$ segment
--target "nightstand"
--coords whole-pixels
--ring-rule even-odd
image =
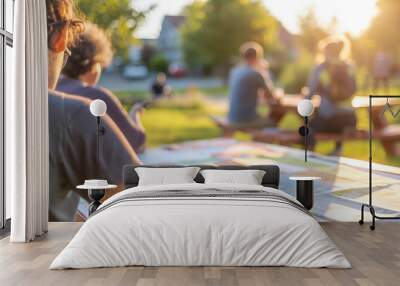
[[[113,189],[117,187],[117,185],[112,185],[108,184],[106,180],[85,180],[85,184],[77,186],[77,189],[84,189],[88,191],[88,195],[92,202],[89,206],[89,216],[97,210],[97,209],[101,204],[100,200],[104,197],[106,190],[111,189]]]
[[[314,181],[322,179],[319,177],[306,177],[298,176],[296,177],[291,177],[288,179],[295,181],[296,181],[296,198],[307,210],[311,210],[313,206],[314,199],[314,195],[313,188]]]

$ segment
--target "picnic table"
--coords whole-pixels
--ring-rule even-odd
[[[400,150],[396,144],[400,139],[400,125],[389,125],[387,120],[381,113],[387,101],[385,97],[381,99],[374,99],[372,109],[373,137],[381,141],[386,153],[392,155],[400,155]],[[271,129],[260,130],[248,128],[232,128],[225,118],[212,118],[222,131],[223,136],[228,137],[232,135],[235,131],[243,131],[251,134],[253,140],[268,143],[276,143],[286,145],[300,144],[303,139],[294,131]],[[270,104],[270,116],[275,122],[279,123],[288,112],[293,112],[297,115],[297,105],[304,96],[298,95],[286,95],[280,99],[279,103]],[[317,141],[340,141],[361,140],[368,139],[368,132],[364,130],[357,130],[353,132],[343,134],[321,133],[314,134]],[[352,99],[351,105],[354,109],[369,109],[369,97],[365,96],[357,96]],[[320,98],[315,96],[312,100],[315,108],[317,111],[320,104]],[[390,104],[400,104],[400,99],[389,99]]]
[[[230,164],[243,165],[274,164],[280,166],[281,172],[280,189],[289,194],[295,196],[296,184],[288,179],[292,176],[311,176],[322,177],[321,181],[316,182],[315,189],[315,202],[312,212],[319,220],[342,221],[359,221],[361,204],[368,201],[368,162],[340,157],[331,157],[323,156],[310,152],[308,164],[304,162],[304,151],[300,149],[257,142],[247,142],[226,138],[215,138],[217,139],[191,141],[163,146],[149,149],[139,156],[144,164],[163,164],[198,165],[210,164],[225,165]],[[400,194],[398,190],[400,186],[400,168],[375,164],[373,165],[374,173],[373,187],[374,195],[374,203],[377,207],[377,212],[382,215],[390,215],[397,214],[400,207]]]

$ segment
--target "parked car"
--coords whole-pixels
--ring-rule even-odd
[[[174,63],[170,64],[168,69],[168,73],[170,76],[179,78],[180,77],[184,77],[186,74],[186,70],[184,66],[178,63]]]
[[[123,68],[123,76],[128,79],[144,79],[148,77],[149,73],[147,67],[143,65],[128,65]]]

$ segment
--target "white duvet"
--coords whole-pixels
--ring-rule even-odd
[[[201,190],[213,188],[220,190],[263,190],[295,200],[281,191],[260,186],[220,184],[182,184],[176,185],[134,187],[115,195],[102,204],[99,208],[112,204],[93,216],[84,224],[73,239],[51,264],[50,269],[108,267],[135,265],[156,266],[278,266],[351,268],[350,264],[341,252],[330,239],[314,218],[291,205],[254,198],[173,198],[156,198],[111,203],[132,192],[180,190]]]

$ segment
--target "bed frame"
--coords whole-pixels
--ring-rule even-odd
[[[279,188],[280,174],[280,170],[278,166],[274,165],[253,165],[249,166],[227,165],[222,166],[210,165],[190,165],[190,167],[194,166],[199,167],[203,170],[206,169],[234,170],[250,170],[248,169],[262,170],[266,172],[262,180],[262,185],[266,187],[271,187],[277,189]],[[139,178],[135,170],[135,168],[139,166],[130,165],[126,165],[123,169],[123,179],[124,189],[135,187],[138,185]],[[188,167],[181,165],[143,165],[139,167],[164,168]],[[204,183],[204,179],[200,173],[193,179],[198,183]]]

